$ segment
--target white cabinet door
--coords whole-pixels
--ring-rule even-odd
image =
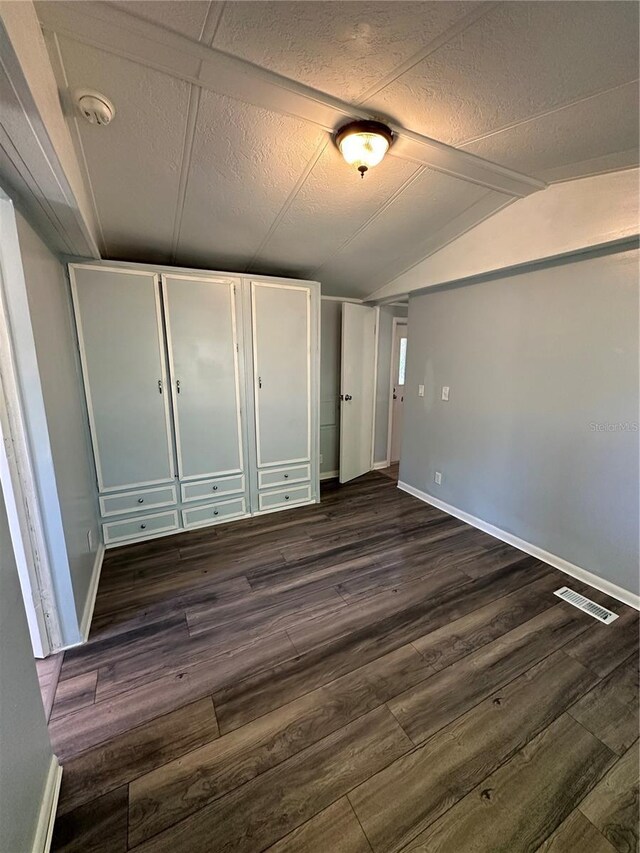
[[[71,267],[72,287],[99,488],[103,492],[170,481],[174,479],[174,467],[158,278],[153,272],[79,265]]]
[[[372,469],[372,456],[376,343],[376,310],[370,307],[343,302],[342,311],[341,393],[340,428],[340,465],[339,478],[341,483],[348,482]]]
[[[311,295],[309,287],[267,282],[251,281],[257,466],[261,467],[308,461],[311,455]]]
[[[174,416],[179,475],[182,480],[243,472],[244,463],[241,415],[241,387],[239,370],[238,305],[234,279],[167,274],[163,276],[165,315],[173,393]]]

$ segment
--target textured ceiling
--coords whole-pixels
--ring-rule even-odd
[[[633,165],[638,162],[638,4],[630,2],[231,2],[130,0],[116,3],[46,2],[37,5],[68,119],[90,187],[100,225],[103,257],[319,278],[328,294],[364,297],[519,196],[556,181]],[[362,180],[342,161],[331,140],[331,131],[350,115],[386,116],[400,133],[391,155]],[[91,127],[74,113],[71,94],[76,88],[96,88],[115,101],[117,116],[108,128]]]

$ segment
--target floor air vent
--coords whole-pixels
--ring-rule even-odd
[[[592,616],[605,624],[609,624],[619,617],[618,615],[594,602],[582,595],[566,587],[563,587],[553,593],[557,596]]]

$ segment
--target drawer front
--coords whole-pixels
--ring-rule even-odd
[[[113,521],[102,525],[105,544],[128,540],[143,539],[149,536],[178,529],[178,511],[169,511],[122,521]]]
[[[259,494],[259,510],[274,509],[311,501],[311,488],[309,484],[304,486],[296,486],[289,489],[284,489],[276,491],[264,492]]]
[[[166,487],[153,488],[117,495],[102,496],[99,498],[101,513],[103,517],[125,514],[176,505],[177,497],[175,486],[164,486]]]
[[[231,519],[246,514],[246,507],[244,497],[226,501],[220,501],[215,503],[184,510],[182,512],[183,527],[188,528],[199,526],[208,525]]]
[[[305,464],[300,466],[271,470],[267,469],[258,471],[258,484],[259,488],[282,486],[309,481],[311,476],[310,464]]]
[[[245,489],[244,475],[238,475],[236,476],[204,480],[196,482],[183,483],[181,487],[182,503],[196,501],[243,493]]]

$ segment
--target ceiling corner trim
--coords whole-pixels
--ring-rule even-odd
[[[81,256],[100,258],[99,246],[91,224],[85,220],[80,201],[77,197],[41,114],[13,44],[10,33],[0,18],[0,88],[3,103],[6,107],[2,125],[4,139],[3,148],[7,159],[5,163],[11,162],[12,173],[1,176],[23,196],[20,200],[25,210],[39,220],[45,215],[51,226],[50,234],[56,234],[60,245]],[[11,151],[19,155],[12,157]],[[23,191],[28,187],[29,193]]]

